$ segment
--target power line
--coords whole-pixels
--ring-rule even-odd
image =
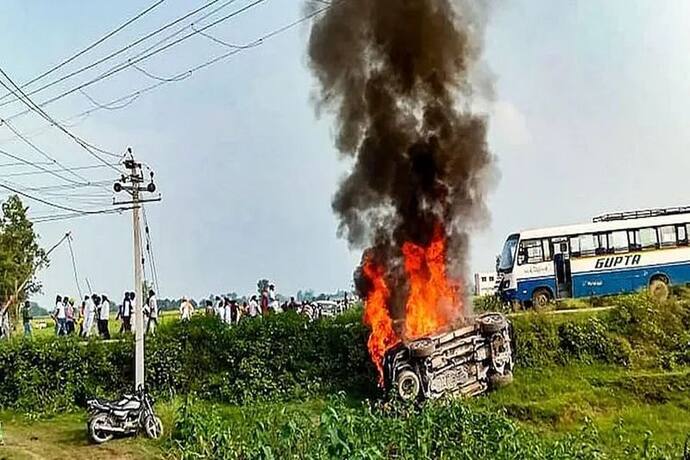
[[[133,23],[147,14],[165,1],[166,0],[159,0],[142,11],[99,39],[73,55],[22,85],[21,87],[25,88],[49,75],[73,61],[96,47],[107,40]],[[0,97],[0,101],[11,95],[11,91]]]
[[[68,220],[89,216],[91,216],[95,214],[86,215],[81,213],[60,213],[62,214],[44,215],[30,217],[32,223],[36,224],[45,223]],[[101,212],[96,213],[100,215],[115,214],[120,214],[125,211],[131,210],[131,207],[125,207],[123,208],[119,208],[104,210]]]
[[[4,174],[3,173],[2,177],[10,177],[29,176],[48,173],[51,172],[55,172],[55,170],[50,170],[46,171],[27,171],[14,173]],[[75,171],[101,169],[109,165],[98,164],[100,165],[95,165],[79,166],[66,168],[69,172]],[[61,169],[57,171],[63,171]]]
[[[68,245],[71,257],[72,264],[75,281],[79,294],[79,298],[83,300],[83,296],[78,277],[75,258],[73,249],[71,241],[72,241],[72,238],[70,234],[68,234],[69,236],[67,237]]]
[[[62,190],[72,190],[81,188],[98,187],[105,185],[112,184],[116,179],[107,179],[109,180],[94,181],[88,184],[77,184],[73,185],[65,184],[55,185],[51,185],[36,187],[24,187],[25,190],[35,192]]]
[[[0,154],[18,161],[26,165],[34,167],[42,171],[69,183],[73,186],[79,186],[90,185],[91,183],[87,181],[85,182],[77,182],[70,179],[61,175],[53,170],[48,169],[44,167],[39,163],[35,163],[13,154],[2,149],[0,149]],[[50,164],[58,164],[55,160]]]
[[[144,206],[142,204],[142,213],[145,227],[146,245],[146,249],[149,256],[149,262],[151,270],[152,276],[156,289],[156,293],[160,294],[160,289],[158,281],[158,278],[153,249],[153,247],[150,235],[150,229],[147,218]]]
[[[236,54],[261,45],[268,40],[301,24],[328,10],[330,5],[312,12],[296,20],[270,32],[244,45],[234,45],[226,44],[224,45],[234,48],[230,51],[219,55],[211,59],[189,69],[181,72],[169,78],[161,78],[158,82],[142,88],[117,98],[105,103],[94,103],[96,107],[86,110],[75,115],[62,120],[62,122],[69,121],[76,118],[87,116],[99,110],[105,109],[112,110],[117,110],[129,105],[140,97],[166,84],[185,80],[198,71],[229,58]],[[29,110],[17,113],[7,118],[9,120],[24,115]],[[45,105],[51,103],[53,99],[40,104]],[[113,107],[113,105],[123,103],[121,107]]]
[[[16,89],[24,98],[21,99],[22,102],[37,113],[52,125],[58,128],[90,154],[104,164],[118,172],[121,172],[118,168],[109,163],[93,150],[96,150],[114,157],[120,158],[120,156],[96,147],[70,132],[58,122],[51,117],[40,107],[33,102],[9,76],[1,67],[0,72]],[[17,94],[3,82],[0,79],[0,84],[14,94]],[[19,134],[13,129],[14,134]]]
[[[30,92],[29,96],[43,91],[63,81],[88,70],[97,66],[115,57],[136,46],[152,37],[177,24],[220,1],[221,0],[213,0],[170,22],[140,38],[96,61],[48,83]],[[16,99],[0,103],[0,107],[16,101]]]
[[[254,0],[253,2],[226,15],[197,30],[194,31],[162,47],[134,59],[130,59],[113,67],[104,73],[90,80],[49,99],[39,104],[40,108],[102,80],[110,77],[124,70],[137,63],[149,58],[174,46],[206,30],[230,19],[268,0]],[[15,114],[6,118],[10,120],[29,112],[27,111]],[[29,96],[39,92],[40,89],[28,93]],[[7,102],[0,104],[0,106],[7,104]]]
[[[46,205],[52,207],[66,211],[75,212],[85,214],[98,214],[102,212],[102,210],[85,210],[77,209],[48,201],[22,191],[16,188],[10,186],[0,181],[0,187],[16,194],[22,196],[26,198]]]

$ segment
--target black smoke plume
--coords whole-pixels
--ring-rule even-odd
[[[386,267],[388,282],[395,297],[391,306],[393,318],[401,318],[406,292],[405,278],[401,262],[401,246],[406,241],[427,245],[437,225],[441,225],[447,237],[447,264],[450,275],[459,280],[465,271],[468,248],[468,232],[487,217],[484,201],[487,182],[493,172],[493,158],[486,143],[486,119],[471,112],[474,93],[473,74],[480,56],[486,8],[474,1],[426,0],[331,0],[331,5],[313,24],[309,42],[309,64],[318,82],[317,108],[335,111],[336,118],[336,146],[353,164],[333,198],[332,206],[340,221],[339,235],[346,237],[352,247],[365,249],[365,255]],[[361,294],[366,295],[366,281],[356,274],[355,278]]]

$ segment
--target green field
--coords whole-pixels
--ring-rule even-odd
[[[518,314],[514,317],[518,362],[514,384],[472,400],[425,403],[415,407],[396,404],[365,388],[373,379],[363,348],[366,332],[354,311],[338,319],[310,323],[294,315],[278,315],[229,328],[207,317],[179,325],[173,315],[165,319],[167,325],[151,343],[158,394],[163,395],[157,407],[165,422],[166,437],[156,442],[141,438],[116,440],[103,447],[87,445],[84,410],[77,408],[79,381],[68,375],[67,387],[52,384],[51,357],[73,349],[71,343],[46,337],[45,343],[27,347],[36,340],[7,343],[7,351],[26,361],[24,368],[0,360],[0,369],[16,372],[3,384],[13,392],[39,387],[45,389],[45,399],[4,400],[5,411],[0,412],[6,445],[0,448],[0,458],[229,458],[468,458],[460,450],[469,448],[475,458],[612,458],[663,459],[682,458],[690,430],[690,300],[681,297],[659,304],[642,295],[611,299],[613,309],[591,311],[580,307],[571,313]],[[80,356],[99,358],[95,372],[121,372],[117,364],[129,359],[125,341],[104,344],[93,340],[79,350]],[[107,392],[108,386],[90,381],[85,391]],[[165,360],[170,349],[176,349],[181,366]],[[48,373],[25,374],[34,364]],[[175,380],[158,379],[174,368]],[[17,408],[26,406],[28,413],[23,415]],[[61,397],[66,387],[72,395]],[[186,394],[195,394],[187,405]]]
[[[570,433],[576,433],[589,423],[599,434],[602,450],[612,458],[624,458],[621,440],[630,445],[642,446],[647,438],[656,445],[673,445],[676,452],[682,452],[682,445],[690,431],[690,369],[680,369],[669,372],[654,373],[623,370],[615,367],[574,365],[537,370],[517,370],[514,385],[467,402],[470,406],[503,414],[527,428],[547,437],[558,438]],[[165,421],[166,439],[156,442],[143,438],[116,440],[104,446],[90,446],[86,440],[85,415],[79,411],[38,420],[10,412],[1,413],[6,445],[0,448],[0,458],[37,459],[116,459],[141,459],[162,457],[170,442],[169,435],[180,401],[158,404],[157,409]],[[231,423],[253,426],[255,414],[295,410],[312,415],[315,425],[327,404],[322,398],[288,403],[260,403],[245,405],[216,405],[218,409]]]

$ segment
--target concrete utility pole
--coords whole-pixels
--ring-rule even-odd
[[[117,205],[132,204],[133,235],[134,257],[135,309],[134,313],[135,317],[135,391],[144,385],[144,335],[143,304],[145,300],[143,273],[143,259],[141,239],[140,211],[142,203],[161,200],[161,196],[146,197],[142,195],[146,193],[153,194],[156,189],[153,179],[154,174],[150,171],[150,182],[144,186],[145,181],[142,169],[142,164],[135,161],[131,148],[128,148],[128,155],[124,161],[124,166],[129,172],[128,176],[123,175],[120,182],[115,183],[114,188],[115,192],[127,191],[130,195],[132,200],[113,203]]]

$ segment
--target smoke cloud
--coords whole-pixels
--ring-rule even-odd
[[[480,57],[487,7],[475,1],[425,0],[333,0],[327,11],[318,17],[311,30],[308,53],[310,66],[319,84],[316,99],[318,112],[324,109],[336,113],[336,148],[353,163],[351,170],[341,183],[332,201],[333,209],[339,219],[339,235],[346,238],[351,247],[365,250],[364,254],[386,268],[386,278],[391,289],[391,317],[402,318],[408,288],[403,266],[401,249],[405,241],[427,246],[439,226],[445,232],[447,245],[446,262],[450,277],[459,280],[466,271],[469,232],[488,217],[485,201],[486,190],[494,171],[494,162],[486,141],[486,118],[472,112],[472,103],[479,89],[472,78]],[[369,287],[360,270],[354,275],[360,294],[366,295]]]

